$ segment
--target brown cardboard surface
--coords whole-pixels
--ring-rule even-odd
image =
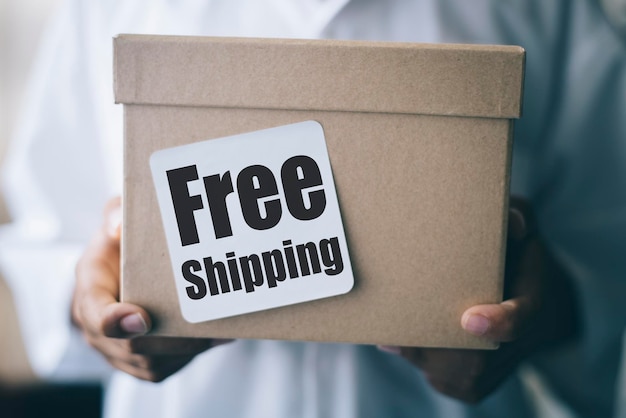
[[[122,35],[115,39],[115,93],[117,102],[128,104],[147,104],[249,108],[348,111],[515,118],[519,117],[524,55],[521,47],[497,46],[444,45],[345,41],[292,40],[275,40],[271,42],[261,39]]]
[[[156,335],[278,339],[450,347],[490,348],[493,344],[466,334],[460,327],[460,316],[468,306],[501,301],[511,145],[511,118],[519,117],[524,53],[518,47],[208,38],[187,38],[124,35],[115,39],[116,100],[125,104],[125,178],[122,259],[123,281],[122,300],[143,305],[154,317]],[[187,323],[180,314],[167,247],[148,162],[151,152],[178,145],[307,120],[318,120],[324,129],[356,279],[355,288],[346,295],[198,324]]]

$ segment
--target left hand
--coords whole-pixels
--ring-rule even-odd
[[[575,303],[571,286],[564,274],[543,244],[537,230],[535,221],[527,203],[520,198],[511,198],[509,216],[509,226],[505,281],[505,299],[502,303],[472,306],[461,317],[461,326],[468,332],[503,344],[495,351],[483,350],[444,349],[405,347],[379,347],[384,350],[397,353],[422,370],[432,387],[442,393],[469,403],[478,402],[494,390],[518,365],[522,360],[537,350],[564,340],[574,335],[577,327]]]

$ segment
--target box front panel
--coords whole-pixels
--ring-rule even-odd
[[[467,347],[491,347],[489,343],[468,335],[461,329],[460,318],[463,311],[474,304],[498,302],[501,298],[504,230],[510,157],[510,120],[495,119],[365,113],[180,107],[131,105],[125,107],[126,121],[123,265],[123,300],[143,305],[155,317],[156,334],[243,338],[260,338],[428,346]],[[196,324],[187,323],[181,315],[172,277],[172,272],[149,165],[149,158],[154,151],[182,144],[299,122],[316,119],[323,126],[357,282],[353,290],[345,295],[292,306]]]

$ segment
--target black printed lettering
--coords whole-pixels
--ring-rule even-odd
[[[324,271],[326,274],[331,276],[339,274],[343,271],[343,261],[337,237],[321,240],[319,246],[322,262],[326,268]]]
[[[261,267],[261,263],[257,254],[251,254],[250,256],[244,257],[239,258],[245,289],[249,293],[254,291],[256,287],[263,285],[263,273]]]
[[[305,189],[322,185],[322,178],[318,165],[311,157],[305,156],[294,156],[285,161],[281,169],[281,177],[287,205],[289,211],[293,217],[299,220],[311,220],[317,218],[324,212],[326,205],[326,198],[323,188],[306,193]]]
[[[269,287],[276,287],[277,283],[275,282],[285,280],[286,276],[286,273],[282,254],[280,250],[276,249],[276,250],[265,252],[262,253],[262,257],[265,271],[266,275],[266,280]]]
[[[194,214],[195,211],[203,208],[202,199],[200,195],[196,195],[190,196],[187,183],[191,181],[198,180],[197,166],[193,165],[171,170],[166,172],[178,227],[182,246],[197,244],[199,240]]]
[[[312,241],[308,243],[295,246],[298,257],[301,272],[303,277],[311,274],[311,269],[314,274],[321,272],[321,269],[316,246]]]
[[[269,200],[263,199],[278,195],[278,188],[275,179],[271,170],[264,166],[260,165],[254,165],[245,168],[239,174],[237,180],[237,187],[243,215],[246,222],[251,228],[258,230],[265,230],[273,227],[278,224],[282,215],[282,210],[279,198]],[[265,214],[262,214],[261,205]]]
[[[193,273],[201,270],[201,266],[199,262],[195,260],[189,260],[184,262],[182,266],[182,274],[184,279],[194,285],[186,287],[186,291],[189,298],[193,300],[201,299],[205,297],[207,293],[206,285],[203,279]]]
[[[212,262],[212,257],[205,257],[203,260],[209,288],[210,295],[216,295],[220,293],[217,286],[216,271],[221,282],[221,278],[225,275],[225,271],[223,263],[218,262],[217,266]]]
[[[229,170],[220,178],[218,174],[209,176],[203,178],[214,230],[216,239],[232,236],[232,230],[226,202],[227,195],[233,192],[233,186]]]
[[[280,283],[285,281],[288,273],[291,279],[303,276],[315,276],[322,272],[328,276],[336,276],[344,270],[344,264],[339,241],[337,237],[320,240],[318,244],[314,242],[307,242],[295,246],[295,251],[291,240],[282,241],[283,247],[264,252],[236,258],[235,252],[226,252],[226,262],[217,261],[211,256],[203,258],[204,274],[206,279],[196,274],[202,270],[201,262],[189,260],[182,264],[183,278],[194,285],[186,288],[188,296],[193,300],[201,299],[207,295],[207,283],[208,292],[211,296],[244,290],[249,294],[266,283],[268,288],[276,288]]]

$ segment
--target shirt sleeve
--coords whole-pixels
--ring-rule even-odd
[[[88,238],[99,225],[102,209],[109,193],[103,169],[102,157],[92,97],[91,78],[85,61],[86,37],[81,36],[82,25],[79,2],[73,0],[64,6],[44,33],[41,47],[36,60],[19,126],[8,153],[3,174],[3,193],[12,219],[11,223],[0,228],[0,270],[12,291],[29,358],[36,373],[43,377],[58,380],[97,379],[108,373],[109,367],[83,340],[79,332],[71,326],[69,309],[74,282],[75,264]]]
[[[535,357],[533,361],[559,397],[581,416],[610,416],[615,397],[623,334],[626,324],[626,260],[623,249],[626,232],[626,131],[626,51],[623,41],[607,23],[598,4],[585,1],[566,2],[561,14],[568,24],[562,27],[553,55],[555,63],[549,85],[550,92],[540,131],[528,130],[529,118],[539,106],[531,107],[517,126],[513,168],[512,190],[529,197],[533,204],[543,239],[569,276],[577,299],[580,334],[577,340],[556,350],[549,350]],[[526,97],[531,105],[542,73],[533,70],[544,57],[528,54]]]

